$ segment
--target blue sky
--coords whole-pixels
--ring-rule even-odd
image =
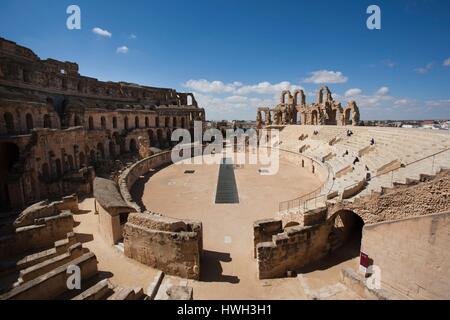
[[[78,62],[82,74],[103,80],[124,81],[194,92],[201,106],[206,108],[208,119],[254,119],[256,107],[274,106],[282,89],[304,88],[308,94],[307,100],[312,101],[316,90],[323,84],[327,84],[343,105],[350,99],[356,100],[361,109],[362,119],[413,119],[450,118],[450,0],[395,0],[385,1],[345,0],[300,1],[236,0],[201,0],[129,1],[1,0],[0,23],[0,36],[29,47],[43,59],[50,57],[57,59]],[[367,6],[375,4],[381,8],[381,30],[370,30],[366,28]],[[68,30],[66,9],[71,3],[81,7],[81,30]]]

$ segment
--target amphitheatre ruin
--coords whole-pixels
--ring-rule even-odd
[[[194,161],[172,162],[172,133],[179,128],[194,133],[194,124],[205,123],[207,115],[191,93],[121,82],[104,82],[80,75],[76,63],[40,59],[32,50],[0,37],[0,299],[148,300],[233,299],[450,299],[450,134],[444,131],[359,126],[360,114],[356,100],[344,105],[334,100],[329,87],[319,88],[315,102],[308,102],[303,91],[282,92],[278,106],[258,108],[256,116],[257,136],[268,138],[266,152],[279,155],[279,170],[273,175],[263,174],[266,164],[238,164],[234,160],[237,155],[249,156],[253,151],[247,143],[239,144],[233,139],[225,141],[215,155],[190,153]],[[68,288],[72,268],[80,271],[81,288]],[[206,158],[219,155],[221,162],[213,164],[195,162],[196,157]],[[185,150],[202,150],[208,146],[192,140]]]

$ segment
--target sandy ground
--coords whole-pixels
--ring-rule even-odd
[[[239,204],[215,204],[215,197],[219,165],[192,165],[188,164],[172,165],[138,182],[132,191],[135,198],[142,198],[142,202],[148,210],[161,213],[167,216],[203,221],[204,248],[201,269],[201,280],[188,282],[194,289],[194,299],[308,299],[304,287],[297,278],[266,280],[262,281],[257,279],[256,262],[253,257],[253,224],[255,220],[274,217],[279,202],[305,194],[318,187],[320,183],[311,173],[288,162],[281,162],[279,172],[272,176],[259,175],[259,165],[246,165],[235,169],[235,173],[239,198]],[[80,203],[81,213],[76,215],[77,226],[75,230],[79,239],[83,241],[85,246],[95,253],[99,262],[99,270],[115,284],[124,287],[148,287],[157,271],[123,256],[116,248],[105,243],[98,234],[98,218],[92,211],[94,199],[86,199]],[[308,285],[313,291],[339,282],[339,270],[345,266],[355,266],[355,258],[345,255],[332,257],[311,269],[302,271],[304,279],[308,280]],[[168,277],[174,283],[182,280],[175,277]],[[195,170],[195,174],[184,174],[185,170]],[[353,298],[344,294],[343,298]]]

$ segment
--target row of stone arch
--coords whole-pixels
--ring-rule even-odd
[[[339,102],[333,100],[332,94],[328,87],[325,86],[320,88],[317,94],[316,102],[312,104],[307,105],[304,91],[300,89],[295,91],[293,95],[287,90],[282,92],[280,98],[280,103],[274,109],[266,108],[259,108],[257,111],[256,123],[258,128],[262,128],[263,126],[296,124],[309,125],[359,125],[360,113],[355,101],[350,101],[344,109]]]
[[[282,91],[280,98],[280,104],[292,104],[295,106],[305,106],[307,105],[306,101],[306,97],[305,93],[303,89],[296,89],[292,95],[290,90],[286,90]],[[333,101],[331,90],[327,86],[323,86],[317,91],[316,100],[316,104],[321,104],[325,102],[329,102]],[[287,100],[286,98],[287,95]],[[300,95],[300,100],[299,98]]]
[[[14,134],[22,132],[29,132],[35,128],[35,119],[31,113],[27,113],[25,116],[25,128],[20,128],[17,126],[17,122],[12,112],[4,112],[3,115],[2,131],[8,134]],[[52,118],[51,118],[50,114],[44,114],[42,117],[43,128],[53,128]]]
[[[135,126],[131,127],[129,118],[126,115],[123,119],[123,129],[127,130],[131,129],[148,128],[152,127],[150,124],[150,117],[145,117],[144,120],[143,127],[141,124],[140,117],[135,116],[134,121],[134,125]],[[177,117],[164,117],[164,128],[173,127],[177,127],[186,128],[186,120],[183,116],[179,122]],[[99,129],[106,130],[108,127],[106,117],[102,116],[100,119],[100,129],[95,124],[93,116],[88,116],[88,129],[91,130]],[[118,118],[113,116],[111,123],[113,129],[118,129]],[[78,126],[82,125],[79,116],[75,116],[74,125]],[[155,117],[155,127],[160,127],[161,123],[160,122],[159,117]]]

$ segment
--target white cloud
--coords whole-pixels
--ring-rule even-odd
[[[136,39],[138,37],[134,34],[130,34],[130,38],[132,39]]]
[[[351,89],[345,92],[344,96],[337,94],[333,94],[333,99],[340,101],[343,105],[351,100],[355,100],[359,107],[371,109],[369,108],[378,108],[386,106],[388,102],[392,102],[395,98],[388,95],[389,91],[389,87],[382,87],[376,91],[373,95],[366,95],[362,94],[362,90],[357,88]]]
[[[386,59],[382,61],[383,64],[391,68],[395,67],[396,65],[396,63],[389,59]]]
[[[352,88],[354,89],[350,89],[346,91],[345,96],[346,97],[350,97],[359,96],[362,92],[362,90],[358,88]]]
[[[226,83],[217,80],[213,81],[209,81],[204,79],[196,80],[191,79],[182,85],[185,87],[197,91],[204,93],[232,93],[237,95],[260,94],[280,94],[284,90],[289,90],[293,91],[297,89],[301,89],[303,87],[292,84],[288,81],[284,81],[279,83],[273,84],[269,82],[261,82],[257,84],[249,85],[245,85],[242,83],[237,81],[230,83]]]
[[[445,99],[447,100],[432,100],[426,101],[426,105],[429,107],[450,107],[450,99]]]
[[[383,96],[387,95],[390,91],[390,89],[388,87],[384,86],[382,87],[378,90],[377,89],[376,95]]]
[[[102,29],[98,27],[96,27],[92,29],[92,32],[98,35],[103,37],[107,37],[111,38],[112,37],[112,33],[106,30]]]
[[[443,65],[447,67],[450,66],[450,58],[446,59],[443,63]]]
[[[283,82],[272,84],[269,82],[261,82],[257,84],[253,85],[246,85],[241,87],[236,90],[236,93],[241,94],[248,94],[252,93],[261,94],[280,94],[283,90],[287,90],[294,91],[298,89],[304,89],[300,86],[294,85],[287,81],[283,81]]]
[[[420,67],[415,69],[416,72],[421,74],[425,74],[429,72],[432,68],[434,64],[432,61],[431,63],[429,63],[424,67]]]
[[[116,53],[125,54],[127,54],[129,52],[129,48],[125,46],[120,46],[122,47],[117,48]]]
[[[320,71],[316,71],[312,72],[310,77],[303,80],[306,83],[322,84],[331,83],[344,83],[348,81],[348,78],[343,75],[342,72],[338,72],[325,70],[318,70]]]
[[[394,101],[394,105],[397,106],[404,106],[408,105],[410,106],[415,104],[415,101],[413,100],[408,99],[404,98],[400,99],[396,99],[398,100]]]
[[[221,81],[209,81],[204,79],[196,80],[191,79],[184,83],[183,86],[190,89],[201,92],[206,93],[229,93],[235,91],[236,87],[243,85],[239,82],[235,82],[228,84],[226,84]]]

